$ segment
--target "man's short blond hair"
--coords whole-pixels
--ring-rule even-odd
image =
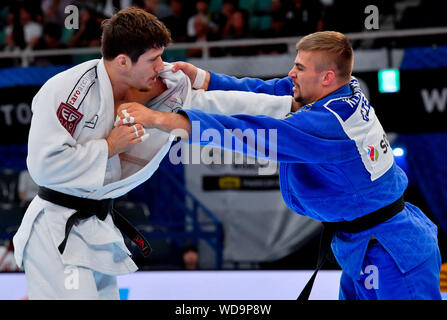
[[[297,43],[296,47],[297,51],[315,51],[324,53],[328,53],[326,61],[324,59],[318,63],[321,71],[329,69],[332,64],[336,66],[336,76],[346,80],[350,79],[353,67],[354,56],[352,47],[347,37],[341,33],[333,31],[324,31],[310,34],[304,37]]]

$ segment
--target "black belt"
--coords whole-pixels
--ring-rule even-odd
[[[148,256],[152,250],[150,244],[139,231],[117,211],[113,207],[114,199],[109,199],[97,200],[78,197],[62,193],[43,187],[39,187],[38,196],[42,199],[64,207],[76,210],[74,214],[70,216],[66,223],[65,232],[65,238],[58,247],[61,255],[64,251],[69,234],[72,227],[77,220],[86,219],[93,216],[97,216],[102,222],[110,212],[115,226],[124,234],[135,243],[144,256]]]
[[[312,276],[296,300],[303,301],[308,300],[317,274],[323,265],[329,252],[332,239],[336,231],[351,233],[356,233],[364,231],[382,223],[388,220],[404,209],[405,203],[402,195],[399,199],[387,206],[361,217],[351,221],[335,222],[323,222],[323,230],[321,234],[319,252],[317,266]]]

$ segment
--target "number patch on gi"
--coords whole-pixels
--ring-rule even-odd
[[[82,119],[83,115],[74,108],[64,103],[61,103],[57,111],[57,116],[60,122],[65,129],[73,136],[77,126],[81,119]]]

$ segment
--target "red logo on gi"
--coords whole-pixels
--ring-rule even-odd
[[[135,239],[134,239],[137,244],[138,242],[138,245],[142,248],[140,249],[145,249],[146,245],[143,239],[142,239],[138,236],[136,236]]]
[[[371,161],[373,162],[377,161],[379,157],[379,153],[377,149],[372,146],[368,145],[368,153]]]
[[[61,103],[57,111],[57,116],[60,122],[65,129],[73,136],[74,133],[77,126],[81,119],[82,119],[83,115],[74,108],[71,106],[64,103]]]

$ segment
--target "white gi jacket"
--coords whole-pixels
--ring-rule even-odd
[[[88,61],[56,75],[47,81],[35,96],[32,103],[33,116],[29,134],[27,166],[32,177],[37,184],[66,194],[94,199],[116,198],[125,194],[151,177],[170,148],[174,136],[156,129],[147,130],[150,135],[148,139],[133,146],[126,154],[128,159],[137,159],[137,163],[119,159],[118,154],[108,159],[108,146],[105,139],[113,128],[114,120],[114,104],[112,87],[102,59]],[[165,64],[165,69],[160,75],[167,86],[167,90],[149,102],[149,107],[162,111],[172,112],[180,108],[196,108],[208,112],[230,114],[263,114],[278,118],[285,116],[290,110],[292,96],[277,97],[272,95],[236,91],[232,92],[192,90],[189,78],[181,72],[171,73],[171,64]],[[63,264],[82,266],[107,274],[117,275],[133,272],[138,268],[130,257],[130,253],[119,230],[113,223],[110,214],[103,222],[95,216],[82,220],[71,229],[64,252],[61,256]],[[75,211],[46,201],[36,196],[31,203],[13,240],[15,249],[15,257],[17,264],[21,267],[24,251],[35,219],[41,212],[50,231],[55,247],[41,250],[55,250],[64,238],[65,225],[68,219]]]

